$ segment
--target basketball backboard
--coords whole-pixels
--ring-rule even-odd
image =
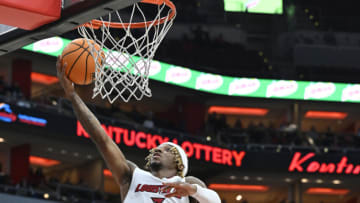
[[[35,42],[39,40],[63,34],[74,29],[78,26],[91,20],[107,14],[112,11],[121,9],[141,1],[139,0],[62,0],[61,18],[60,19],[30,31],[6,25],[0,25],[0,56],[16,50],[24,46]]]

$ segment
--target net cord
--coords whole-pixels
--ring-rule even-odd
[[[104,22],[100,28],[102,37],[98,37],[96,33],[98,26],[93,26],[91,22],[84,26],[77,27],[80,35],[89,41],[93,40],[100,46],[100,50],[96,50],[92,43],[88,43],[90,46],[90,51],[95,61],[95,86],[93,90],[93,98],[100,95],[102,99],[107,98],[110,103],[112,103],[119,98],[126,102],[133,98],[140,101],[144,96],[151,97],[152,95],[149,85],[149,77],[151,62],[158,47],[171,27],[173,23],[174,18],[169,19],[171,10],[168,11],[166,18],[161,16],[166,7],[166,4],[157,5],[158,12],[151,24],[147,24],[144,28],[144,32],[141,36],[137,38],[133,34],[134,28],[131,27],[131,22],[133,22],[135,14],[141,17],[144,22],[148,22],[144,13],[138,3],[133,5],[129,22],[127,27],[119,28],[124,30],[125,35],[121,37],[117,36],[111,32],[110,24],[105,22],[104,18],[100,18],[100,21]],[[108,22],[117,21],[124,24],[123,19],[118,11],[115,11],[116,19],[112,19],[112,13],[108,14]],[[164,24],[154,23],[165,18]],[[132,47],[135,51],[132,53],[128,52]],[[111,46],[106,46],[107,42]],[[105,56],[101,53],[105,52]]]

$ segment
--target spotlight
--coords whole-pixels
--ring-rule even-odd
[[[232,175],[229,177],[229,179],[234,180],[236,179],[236,176]]]
[[[310,181],[308,179],[304,178],[302,178],[301,181],[301,183],[308,183]]]
[[[315,182],[319,184],[323,183],[323,180],[319,179],[318,178]]]
[[[341,184],[341,181],[339,180],[333,180],[333,182],[332,180],[333,184]]]
[[[48,199],[49,198],[49,194],[48,193],[44,193],[43,197],[44,199]]]

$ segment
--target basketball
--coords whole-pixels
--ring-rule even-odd
[[[100,46],[92,40],[88,40],[81,38],[73,40],[73,41],[65,47],[62,53],[62,64],[66,63],[67,64],[65,72],[66,76],[74,83],[78,85],[87,85],[92,83],[95,77],[95,66],[96,68],[95,60],[97,60],[97,63],[101,65],[105,57],[104,51],[100,50]],[[88,41],[93,45],[89,46]],[[91,52],[95,53],[92,56]],[[101,56],[96,56],[100,53]]]

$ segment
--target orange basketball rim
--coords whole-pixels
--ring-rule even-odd
[[[126,23],[112,22],[97,20],[95,19],[90,22],[84,24],[83,26],[87,27],[91,27],[94,29],[98,29],[102,26],[105,26],[113,28],[143,28],[152,25],[157,25],[162,24],[167,21],[172,20],[176,15],[176,8],[174,4],[169,0],[142,0],[140,3],[159,5],[165,4],[167,6],[171,9],[171,12],[166,16],[154,21],[150,21],[133,23]]]

